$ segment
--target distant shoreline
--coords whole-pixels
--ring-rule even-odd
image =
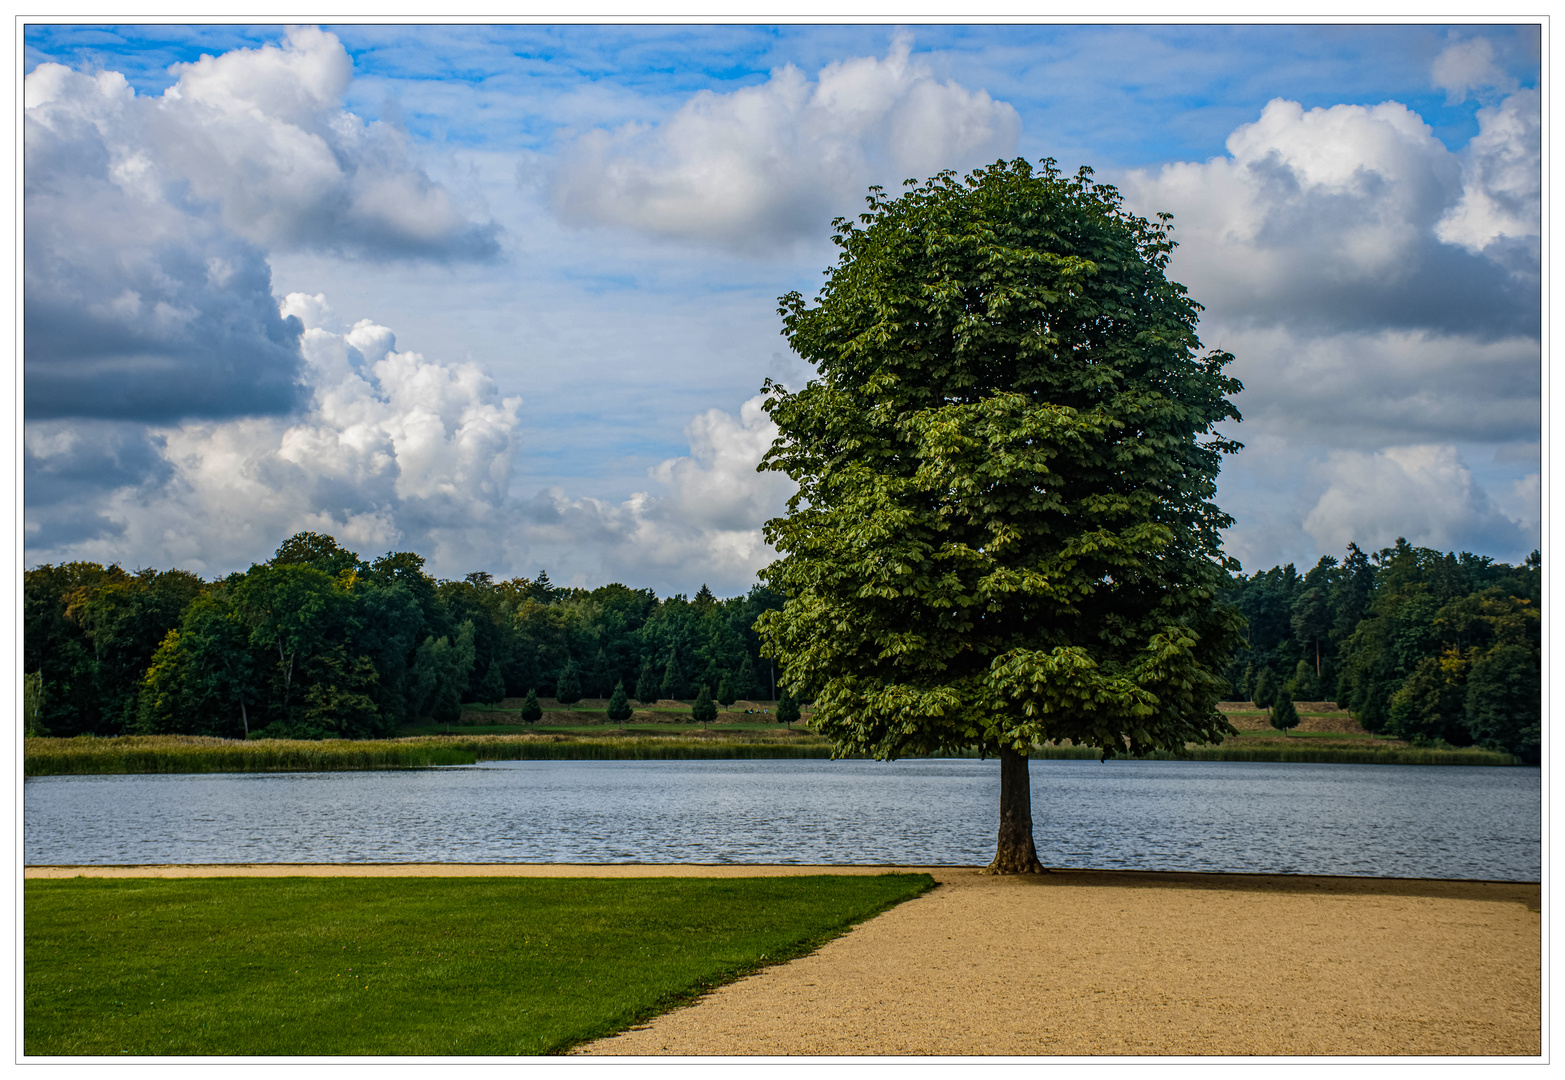
[[[831,743],[806,731],[752,731],[618,732],[607,727],[600,732],[544,732],[489,734],[469,729],[444,734],[384,740],[231,740],[193,736],[142,736],[24,739],[24,776],[354,771],[463,765],[502,760],[719,760],[830,759]],[[1182,755],[1164,753],[1127,760],[1175,760],[1274,763],[1514,766],[1519,759],[1478,749],[1454,750],[1387,745],[1355,746],[1348,736],[1239,737],[1219,746],[1191,747]],[[1031,756],[1040,760],[1098,760],[1097,748],[1049,745],[1035,748]],[[942,757],[979,757],[976,751]]]
[[[950,865],[781,864],[531,863],[210,863],[204,864],[24,865],[24,879],[97,878],[304,877],[368,876],[373,877],[582,877],[605,878],[676,877],[749,877],[915,873],[973,873],[975,867]],[[1522,903],[1536,910],[1541,902],[1541,883],[1472,879],[1414,878],[1308,874],[1057,868],[1040,877],[1017,877],[1013,880],[1140,887],[1221,888],[1228,891],[1283,892],[1325,890],[1333,894],[1414,896],[1438,899],[1502,900]]]

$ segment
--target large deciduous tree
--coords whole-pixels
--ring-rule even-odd
[[[1215,598],[1233,565],[1220,550],[1219,531],[1231,522],[1212,502],[1221,456],[1238,448],[1213,427],[1236,416],[1225,352],[1202,353],[1195,331],[1199,307],[1164,272],[1172,247],[1165,215],[1152,223],[1127,213],[1111,187],[1017,159],[959,178],[947,172],[894,198],[872,188],[867,214],[833,223],[841,255],[813,306],[795,292],[780,299],[785,335],[817,375],[798,392],[768,382],[766,408],[780,431],[761,468],[785,472],[800,485],[786,516],[767,523],[767,536],[782,556],[763,575],[787,603],[759,622],[768,654],[780,660],[787,689],[814,700],[813,726],[833,739],[838,751],[880,758],[975,748],[1000,758],[1002,795],[995,873],[1041,872],[1032,837],[1028,755],[1040,743],[1059,740],[1137,754],[1218,740],[1234,731],[1214,708],[1227,686],[1219,676],[1240,639],[1241,618]]]

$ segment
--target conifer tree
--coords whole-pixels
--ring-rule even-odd
[[[555,590],[545,570],[540,570],[538,577],[531,583],[528,589],[529,596],[541,603],[547,604],[552,601]]]
[[[758,691],[753,663],[747,652],[740,663],[734,684],[734,691],[736,699],[752,700],[756,698]]]
[[[557,679],[556,699],[559,703],[568,707],[578,701],[582,696],[579,676],[573,659],[568,661]]]
[[[526,725],[535,725],[542,715],[542,709],[535,689],[530,688],[524,701],[521,711],[521,718]]]
[[[799,720],[801,714],[799,706],[785,685],[777,706],[777,721],[786,724],[791,728],[791,724]]]
[[[1299,725],[1300,719],[1294,705],[1290,691],[1285,687],[1279,691],[1275,702],[1270,710],[1270,722],[1272,727],[1285,733]]]
[[[1255,680],[1252,701],[1257,708],[1270,708],[1276,700],[1278,690],[1276,678],[1270,667],[1262,667]]]
[[[608,701],[607,714],[609,719],[617,723],[622,728],[625,721],[633,714],[622,681],[617,683]]]
[[[604,648],[600,647],[595,658],[591,675],[591,696],[607,698],[610,693],[610,680],[614,677]]]
[[[692,716],[695,721],[700,723],[704,726],[716,719],[716,707],[711,698],[710,687],[702,685],[692,706]]]
[[[681,688],[677,660],[677,649],[671,649],[668,661],[664,671],[660,686],[661,696],[666,699],[678,699]]]
[[[635,688],[635,697],[643,704],[654,704],[659,696],[658,686],[651,658],[646,658],[643,663]]]
[[[719,704],[725,707],[733,705],[737,699],[732,687],[733,680],[727,673],[723,673],[719,679],[717,695],[717,700]]]

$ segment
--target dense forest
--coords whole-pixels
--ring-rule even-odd
[[[367,563],[328,536],[302,532],[284,542],[270,561],[210,583],[181,570],[136,572],[81,562],[24,571],[26,689],[33,734],[187,733],[227,737],[368,738],[391,735],[403,724],[426,719],[454,723],[463,703],[492,702],[533,691],[568,704],[583,697],[608,697],[618,682],[635,699],[692,698],[703,685],[724,704],[739,698],[773,698],[775,671],[758,655],[757,616],[781,601],[759,585],[746,596],[719,601],[704,585],[694,597],[657,598],[653,592],[614,584],[591,590],[554,587],[546,575],[497,582],[481,571],[458,581],[431,579],[419,555],[396,551]]]
[[[41,566],[24,572],[26,712],[34,734],[188,733],[232,737],[380,737],[418,720],[456,721],[462,705],[536,693],[565,702],[609,695],[618,682],[635,700],[690,699],[704,686],[721,701],[775,697],[777,672],[760,654],[754,624],[761,611],[781,606],[781,597],[758,585],[745,596],[718,600],[704,585],[692,599],[610,584],[594,590],[553,587],[546,574],[498,582],[482,571],[457,581],[430,578],[419,555],[397,551],[367,563],[328,536],[302,532],[285,541],[270,561],[210,583],[186,571],[126,570],[89,563]],[[1301,576],[1292,564],[1235,578],[1224,597],[1248,619],[1248,642],[1227,673],[1233,698],[1268,707],[1281,692],[1301,701],[1336,701],[1367,729],[1424,745],[1483,746],[1538,761],[1541,723],[1541,567],[1537,552],[1519,567],[1399,542],[1372,554],[1350,544],[1343,561],[1327,556]]]
[[[1225,596],[1248,620],[1248,644],[1228,672],[1233,700],[1249,700],[1264,708],[1285,691],[1295,700],[1336,702],[1367,730],[1403,738],[1418,745],[1480,746],[1512,753],[1533,764],[1539,759],[1541,711],[1541,558],[1536,551],[1519,567],[1465,553],[1444,553],[1398,540],[1395,546],[1367,554],[1351,543],[1343,561],[1327,556],[1301,577],[1292,564],[1237,578]]]

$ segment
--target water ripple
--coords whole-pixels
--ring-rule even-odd
[[[249,862],[610,862],[972,865],[992,857],[998,810],[998,763],[971,760],[793,761],[542,761],[389,772],[58,777],[27,779],[24,789],[24,851],[30,865]],[[1035,761],[1031,765],[1035,835],[1041,861],[1060,867],[1300,873],[1538,881],[1541,873],[1540,771],[1520,768],[1376,766],[1250,763]]]

